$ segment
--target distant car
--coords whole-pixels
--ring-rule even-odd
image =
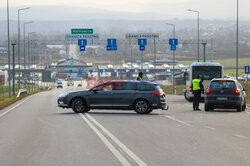
[[[213,79],[210,84],[208,89],[206,90],[205,97],[205,111],[209,111],[217,108],[226,109],[237,109],[238,112],[244,111],[246,108],[246,91],[237,80],[233,79],[226,79],[220,78],[222,79]]]
[[[147,82],[127,81],[112,81],[97,86],[89,90],[68,93],[64,93],[58,97],[58,106],[64,108],[72,108],[74,112],[79,113],[87,112],[91,109],[114,109],[135,110],[139,114],[147,114],[153,111],[153,109],[164,109],[164,110],[168,109],[166,102],[164,93],[158,84],[151,83]]]
[[[58,81],[57,84],[57,88],[63,88],[62,82],[60,81]]]

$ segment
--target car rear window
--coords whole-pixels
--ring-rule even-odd
[[[234,81],[220,80],[216,81],[218,80],[214,81],[212,81],[210,85],[210,89],[216,90],[217,89],[236,89],[236,86]]]
[[[155,89],[153,85],[144,83],[140,83],[137,85],[137,89],[141,91],[154,91]]]

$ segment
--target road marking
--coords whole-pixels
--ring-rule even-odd
[[[109,149],[114,155],[121,163],[122,165],[127,166],[131,166],[131,164],[126,160],[128,159],[124,159],[126,158],[122,156],[122,155],[105,137],[90,121],[82,114],[79,115],[82,117],[82,118],[90,127],[98,136],[102,141]]]
[[[34,97],[32,96],[30,97],[29,97],[18,104],[6,111],[0,115],[0,118],[4,116],[4,115],[8,113],[19,106],[20,105],[24,103],[26,101],[32,97]]]
[[[250,139],[248,137],[241,135],[234,135],[234,136],[244,139]]]
[[[250,114],[250,112],[246,111],[244,111],[248,114]]]
[[[205,126],[205,128],[213,130],[216,130],[216,128],[208,126]]]
[[[148,165],[137,156],[129,149],[120,141],[111,133],[98,122],[91,116],[88,114],[85,115],[94,123],[107,135],[120,147],[123,151],[137,163],[137,165],[142,166],[146,166]]]
[[[171,116],[166,115],[164,116],[170,119],[185,125],[190,126],[190,124],[183,121],[179,120],[172,116]]]

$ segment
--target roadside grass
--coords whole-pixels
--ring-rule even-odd
[[[20,100],[21,100],[26,97],[40,92],[50,90],[43,87],[39,87],[38,89],[32,92],[33,91],[29,92],[28,93],[28,94],[21,96],[18,98],[16,98],[17,92],[16,95],[11,97],[10,99],[8,96],[8,92],[2,93],[0,96],[0,109],[1,111],[4,107],[5,108],[10,105]],[[8,91],[8,86],[7,89]]]
[[[162,88],[165,94],[169,94],[167,95],[173,94],[172,91],[173,91],[172,88],[174,86],[170,85],[164,85]],[[176,88],[176,94],[179,94],[182,90],[186,88],[186,86],[184,85],[177,85]]]

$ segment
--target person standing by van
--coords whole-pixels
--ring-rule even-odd
[[[192,88],[193,93],[194,97],[193,102],[193,108],[194,112],[195,110],[200,111],[199,107],[199,103],[201,98],[201,92],[204,91],[204,87],[202,83],[202,77],[199,75],[198,75],[194,78],[196,79],[193,79],[191,88]]]

